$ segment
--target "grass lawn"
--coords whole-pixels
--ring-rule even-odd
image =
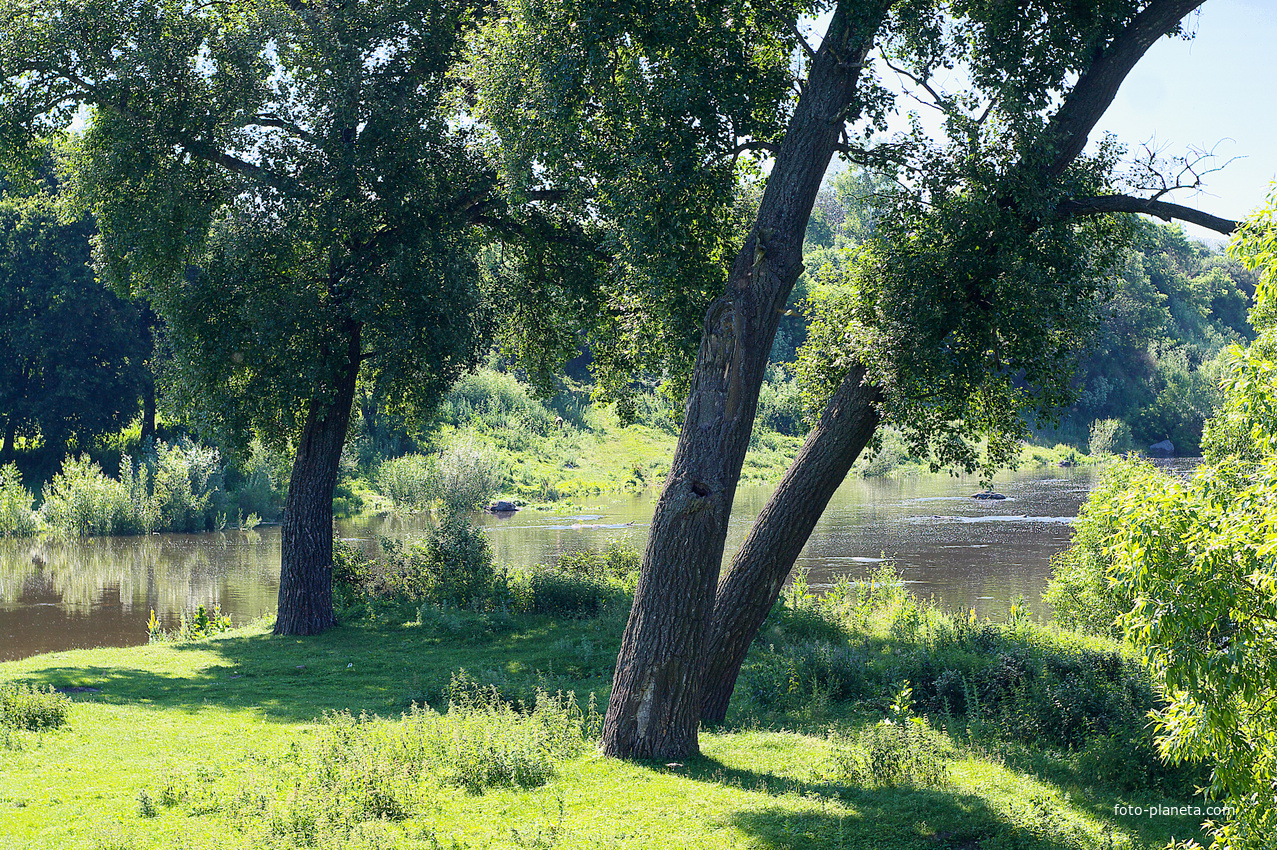
[[[682,763],[626,763],[603,758],[597,752],[588,694],[606,692],[625,612],[614,609],[592,618],[500,617],[458,612],[406,624],[388,615],[311,638],[280,638],[258,623],[204,641],[57,653],[0,665],[0,683],[27,682],[69,690],[73,703],[65,726],[40,732],[0,728],[0,844],[6,848],[366,847],[459,848],[1071,848],[1160,847],[1172,838],[1200,837],[1197,818],[1115,816],[1115,804],[1192,803],[1190,787],[1181,794],[1121,793],[1099,786],[1074,751],[1029,747],[931,717],[946,773],[936,782],[888,781],[869,752],[867,775],[840,773],[832,756],[885,717],[877,699],[796,701],[787,709],[762,707],[740,686],[728,727],[701,733],[703,755]],[[463,667],[475,682],[493,684],[508,699],[530,705],[537,691],[574,690],[581,706],[527,716],[505,708],[447,712],[449,682]],[[483,768],[518,766],[513,782]],[[426,701],[443,714],[402,712]],[[876,653],[901,652],[901,647],[874,645]]]

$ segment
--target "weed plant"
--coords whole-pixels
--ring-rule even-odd
[[[66,723],[71,703],[67,696],[54,690],[51,686],[39,687],[24,683],[0,684],[0,725],[15,729],[36,731],[59,728]]]
[[[170,643],[187,642],[204,639],[230,630],[234,627],[230,615],[222,613],[219,605],[215,603],[210,613],[202,604],[190,615],[184,612],[180,615],[178,627],[172,631],[165,630],[152,609],[147,625],[149,641],[153,643]]]

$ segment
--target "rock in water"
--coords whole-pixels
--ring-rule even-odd
[[[519,510],[518,506],[509,501],[499,500],[486,508],[489,512],[496,513],[509,513]]]
[[[1156,457],[1171,457],[1175,456],[1175,445],[1168,439],[1152,445],[1149,448],[1150,455]]]
[[[985,491],[973,495],[972,498],[980,500],[1004,500],[1007,498],[1005,495],[991,491]]]

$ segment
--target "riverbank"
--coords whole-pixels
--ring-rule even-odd
[[[742,677],[726,727],[702,733],[702,756],[679,763],[621,763],[597,754],[597,709],[604,704],[625,615],[624,599],[590,616],[558,617],[388,607],[315,638],[275,638],[263,622],[199,642],[57,653],[0,665],[0,684],[20,681],[61,688],[72,702],[65,727],[42,731],[5,731],[0,748],[0,842],[14,848],[485,847],[917,848],[1055,848],[1156,847],[1197,834],[1198,817],[1146,816],[1150,807],[1194,805],[1190,781],[1151,763],[1148,746],[1129,739],[1127,719],[1142,727],[1141,706],[1115,697],[1140,692],[1138,671],[1113,646],[1021,620],[1000,624],[945,615],[898,591],[880,598],[842,596],[843,608],[818,607],[798,594],[771,617]]]

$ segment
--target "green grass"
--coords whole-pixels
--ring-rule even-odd
[[[1026,623],[980,625],[971,638],[989,646],[988,659],[967,658],[968,643],[946,641],[942,614],[900,615],[907,602],[893,594],[881,617],[853,604],[839,626],[799,597],[775,612],[749,662],[753,682],[781,654],[824,642],[870,652],[858,697],[821,695],[762,705],[743,680],[725,728],[702,731],[702,755],[677,764],[618,762],[598,755],[590,699],[603,706],[626,612],[617,604],[590,618],[485,614],[426,606],[418,618],[380,616],[309,638],[275,637],[262,622],[197,642],[49,654],[0,665],[0,682],[74,689],[67,723],[56,729],[5,731],[0,743],[0,845],[7,848],[516,847],[885,848],[1065,848],[1160,847],[1171,838],[1198,837],[1197,818],[1114,816],[1115,804],[1192,803],[1191,787],[1131,792],[1097,782],[1084,749],[1052,747],[1007,734],[996,724],[946,712],[913,721],[889,706],[899,673],[926,653],[971,673],[1010,652],[1079,652],[1095,648],[1092,640]],[[944,769],[914,782],[869,766],[854,776],[839,768],[839,756],[869,744],[908,757],[881,723],[887,715],[924,726]],[[547,700],[555,692],[575,692],[576,707]],[[913,706],[927,710],[919,690]]]

